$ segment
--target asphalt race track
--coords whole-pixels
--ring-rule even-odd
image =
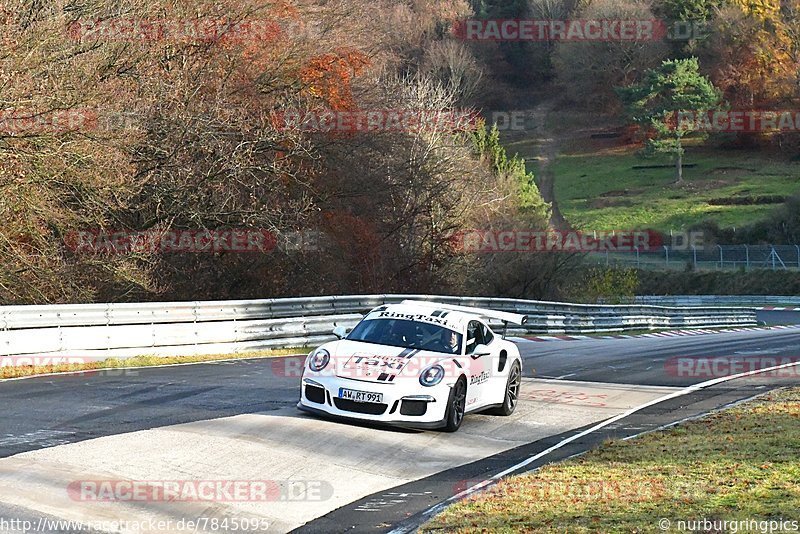
[[[697,365],[706,358],[755,360],[762,367],[800,357],[800,327],[663,338],[600,339],[520,343],[526,374],[518,410],[511,418],[471,414],[458,433],[402,431],[324,421],[301,413],[294,408],[299,394],[297,358],[261,359],[0,381],[0,399],[5,407],[0,418],[0,518],[128,521],[247,517],[270,523],[270,532],[410,531],[435,504],[587,427],[689,385],[715,378],[724,368]],[[629,436],[715,409],[779,386],[800,384],[800,370],[791,367],[783,372],[734,380],[650,407],[528,465],[527,469],[581,452],[608,436]],[[67,489],[72,482],[90,480],[174,481],[179,480],[273,480],[279,489],[273,500],[105,502],[81,499]]]
[[[768,325],[785,324],[800,324],[800,311],[768,310],[757,311],[757,319],[764,322]]]

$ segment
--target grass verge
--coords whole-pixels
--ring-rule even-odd
[[[130,358],[110,358],[99,361],[80,362],[81,358],[75,358],[67,356],[47,356],[39,355],[12,357],[0,357],[0,364],[6,359],[10,360],[19,358],[23,361],[32,361],[34,365],[8,365],[0,367],[0,379],[18,378],[28,376],[65,372],[94,371],[127,367],[145,367],[205,362],[234,359],[266,358],[307,353],[309,349],[305,347],[295,347],[291,348],[263,350],[243,353],[184,356],[138,356]],[[36,366],[36,360],[45,360],[49,358],[56,361],[59,357],[68,363],[50,363]]]
[[[451,506],[422,527],[421,532],[641,532],[678,531],[678,521],[800,520],[800,388],[772,392],[761,398],[666,431],[648,434],[631,441],[611,441],[579,458],[545,467],[534,473],[509,478],[486,492]]]
[[[767,217],[778,205],[773,203],[762,203],[757,199],[786,197],[798,192],[797,177],[800,172],[800,163],[788,161],[782,158],[743,152],[695,148],[688,149],[685,162],[697,166],[684,169],[685,184],[674,185],[674,168],[634,169],[635,166],[670,163],[668,158],[641,159],[631,146],[599,153],[562,154],[552,167],[556,177],[555,193],[561,211],[574,227],[595,230],[615,230],[637,228],[649,228],[662,231],[681,230],[707,219],[713,220],[723,227],[741,227]]]

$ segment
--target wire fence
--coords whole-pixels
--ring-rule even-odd
[[[739,269],[744,270],[766,269],[771,270],[800,270],[800,245],[718,245],[711,247],[672,247],[666,246],[653,250],[635,250],[628,252],[602,252],[592,253],[588,256],[594,261],[608,266],[627,267],[634,267],[642,269],[665,269],[682,270],[686,269],[707,270]]]

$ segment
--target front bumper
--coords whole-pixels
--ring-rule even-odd
[[[300,400],[297,406],[301,410],[321,415],[342,419],[373,422],[388,425],[415,428],[439,428],[445,425],[445,416],[450,386],[443,383],[430,388],[419,386],[415,388],[405,384],[388,385],[337,377],[307,376],[302,379]],[[343,388],[383,394],[383,403],[364,403],[338,398],[339,388]]]

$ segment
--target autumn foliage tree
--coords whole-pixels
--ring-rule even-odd
[[[405,2],[362,0],[243,2],[202,0],[188,4],[128,0],[112,5],[94,0],[76,5],[32,3],[20,0],[7,4],[3,16],[8,27],[0,44],[3,109],[35,116],[83,110],[86,123],[70,129],[4,130],[0,135],[0,300],[7,303],[259,297],[344,292],[459,288],[458,253],[449,245],[448,236],[487,209],[503,211],[497,204],[514,193],[476,159],[468,134],[445,127],[364,134],[297,131],[275,123],[275,114],[290,110],[345,111],[396,109],[445,111],[456,107],[480,74],[464,48],[446,42],[448,21],[468,12],[464,1]],[[81,254],[70,248],[67,237],[78,230],[153,231],[232,228],[260,229],[278,236],[279,247],[269,253],[161,254],[155,253]],[[280,236],[317,232],[321,237],[313,247],[282,247]]]
[[[798,77],[797,52],[799,43],[794,35],[796,23],[790,16],[791,11],[784,13],[778,0],[731,0],[718,13],[711,24],[707,42],[700,54],[701,61],[710,72],[711,79],[723,92],[726,99],[736,108],[751,109],[776,103],[795,97]]]

